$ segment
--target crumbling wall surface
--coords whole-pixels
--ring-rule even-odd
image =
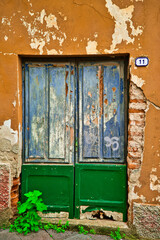
[[[67,5],[65,0],[58,1],[52,0],[45,1],[25,0],[16,1],[8,0],[0,0],[0,62],[0,101],[1,105],[0,112],[0,163],[6,164],[10,169],[10,194],[16,198],[13,192],[18,192],[16,184],[13,188],[13,178],[18,180],[20,171],[21,159],[21,152],[22,100],[21,89],[22,81],[21,74],[20,55],[44,56],[83,55],[94,55],[95,57],[100,55],[130,53],[130,58],[129,62],[130,68],[130,88],[128,138],[128,154],[127,158],[128,168],[128,200],[129,204],[128,219],[129,223],[133,223],[135,214],[133,215],[134,203],[150,204],[151,206],[160,204],[160,199],[159,195],[160,189],[160,167],[159,163],[160,155],[160,129],[159,125],[160,113],[160,96],[159,92],[160,86],[159,75],[159,42],[160,30],[159,23],[160,19],[159,14],[160,0],[91,0],[68,0]],[[135,67],[135,59],[140,56],[147,56],[150,64],[146,67]]]
[[[8,221],[16,210],[18,200],[19,186],[19,182],[16,190],[15,183],[15,179],[19,179],[21,164],[21,122],[19,116],[19,112],[21,103],[20,96],[21,87],[20,87],[18,82],[19,78],[18,68],[19,64],[18,58],[14,55],[5,55],[1,54],[0,57],[1,66],[0,71],[0,101],[1,105],[0,110],[0,217],[0,225],[8,222]]]

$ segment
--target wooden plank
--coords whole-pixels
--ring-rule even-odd
[[[116,64],[111,66],[104,66],[104,123],[103,130],[104,128],[103,139],[103,150],[104,158],[120,158],[120,131],[121,121],[120,116],[121,118],[120,109],[120,105],[122,102],[120,103],[120,95],[121,97],[120,88],[120,83],[119,68]]]
[[[66,102],[65,104],[66,98],[66,81],[65,83],[66,75],[66,69],[65,65],[60,67],[58,66],[53,67],[49,67],[49,158],[61,159],[65,160],[65,120]]]
[[[45,122],[45,67],[29,67],[29,71],[28,92],[27,101],[28,99],[28,127],[27,127],[29,132],[28,137],[28,157],[31,158],[44,158],[44,148],[45,144],[44,140],[45,134],[45,130],[44,126]]]
[[[99,116],[99,80],[97,74],[98,70],[98,66],[84,66],[83,69],[83,77],[82,75],[83,83],[83,112],[83,141],[83,154],[84,158],[98,158],[99,146],[98,132]]]

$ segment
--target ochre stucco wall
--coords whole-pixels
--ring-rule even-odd
[[[141,157],[141,167],[138,171],[138,186],[134,187],[130,197],[133,201],[154,204],[159,204],[160,200],[159,193],[160,195],[160,166],[159,162],[160,156],[160,129],[159,125],[160,113],[160,84],[159,77],[160,73],[159,68],[159,49],[160,29],[159,24],[160,18],[159,14],[160,0],[67,0],[69,1],[62,0],[58,1],[52,0],[45,1],[27,0],[14,1],[10,0],[0,0],[0,32],[0,101],[1,105],[0,112],[0,126],[4,126],[9,129],[13,136],[17,130],[19,137],[16,142],[19,144],[18,156],[17,173],[13,173],[11,177],[18,177],[20,170],[18,167],[21,161],[21,137],[22,123],[21,70],[20,55],[52,55],[91,55],[89,54],[100,55],[126,53],[130,53],[130,80],[137,88],[141,90],[146,100],[144,136],[143,153]],[[135,68],[135,58],[139,56],[147,56],[150,64],[146,67]],[[6,125],[3,123],[11,119],[11,126],[8,121]],[[1,155],[0,162],[5,162]]]

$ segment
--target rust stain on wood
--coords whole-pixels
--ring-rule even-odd
[[[103,88],[104,90],[103,81],[103,71],[101,66],[100,65],[98,71],[99,85],[99,100],[100,111],[99,114],[100,112],[99,116],[100,114],[100,118],[103,113]]]
[[[66,98],[68,94],[68,84],[66,82]]]
[[[114,93],[116,91],[116,87],[113,87],[112,90]]]
[[[104,102],[107,106],[108,104],[108,100],[106,99],[105,98]]]
[[[92,97],[92,93],[90,92],[88,92],[88,96]]]

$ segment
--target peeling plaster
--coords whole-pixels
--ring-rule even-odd
[[[40,38],[39,40],[36,38],[32,39],[31,38],[31,42],[30,45],[32,49],[39,49],[40,53],[41,56],[43,53],[43,48],[45,45],[45,40],[44,42],[43,38]]]
[[[157,169],[153,168],[152,169],[150,175],[150,189],[153,191],[158,191],[159,194],[160,192],[160,180],[157,176],[156,173]]]
[[[50,13],[47,17],[46,10],[44,9],[40,12],[36,12],[35,11],[34,16],[32,21],[28,22],[28,16],[22,16],[20,19],[24,27],[25,26],[26,28],[28,33],[28,37],[29,35],[31,39],[30,47],[33,49],[38,49],[40,53],[40,55],[42,55],[44,51],[44,47],[45,47],[48,54],[52,54],[49,52],[51,51],[47,49],[46,44],[46,43],[50,43],[51,39],[51,37],[53,41],[58,40],[59,42],[59,46],[62,46],[63,43],[66,38],[67,38],[66,33],[62,32],[59,27],[57,22],[57,18],[54,14]],[[43,27],[47,29],[42,31],[42,27],[38,24],[37,23],[39,22],[45,26]],[[29,14],[32,16],[33,16],[33,14]],[[48,30],[49,27],[50,30]]]
[[[118,48],[116,48],[117,44],[119,44],[123,42],[121,41],[126,41],[127,44],[130,43],[134,44],[135,39],[134,35],[135,36],[141,35],[143,31],[143,27],[142,26],[138,26],[136,29],[133,25],[132,19],[132,15],[134,10],[134,6],[132,5],[129,6],[129,7],[121,9],[116,5],[112,3],[112,0],[105,0],[106,2],[106,4],[105,5],[112,17],[114,18],[115,24],[114,32],[112,36],[112,43],[109,50],[105,49],[104,52],[107,53],[111,53],[118,50]],[[131,33],[129,37],[129,33],[127,29],[127,24],[128,22],[131,30]]]
[[[4,138],[10,140],[12,145],[16,144],[17,142],[18,144],[18,133],[17,129],[15,132],[11,127],[11,121],[10,119],[3,122],[5,123],[1,126],[0,127],[0,138]]]
[[[51,28],[54,26],[58,31],[59,29],[59,28],[57,24],[57,19],[55,15],[51,14],[49,14],[48,17],[46,15],[45,19],[46,23],[46,27]]]
[[[86,48],[87,55],[88,54],[98,54],[99,53],[97,49],[97,45],[98,45],[96,41],[88,41]]]
[[[131,81],[137,85],[137,87],[141,88],[145,83],[145,81],[141,78],[138,77],[138,76],[131,74]]]

